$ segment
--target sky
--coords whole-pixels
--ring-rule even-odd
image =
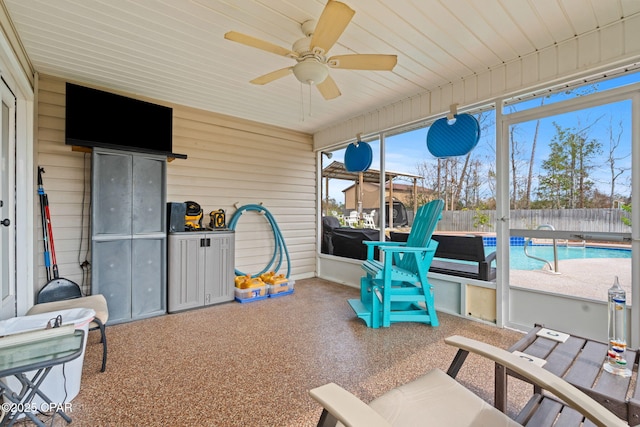
[[[614,103],[549,117],[541,120],[534,164],[534,174],[545,174],[541,164],[550,154],[549,143],[556,134],[554,122],[563,128],[581,129],[595,121],[596,125],[590,126],[587,135],[588,139],[596,139],[601,143],[603,152],[594,162],[598,167],[592,173],[592,178],[596,184],[605,194],[609,194],[610,170],[605,158],[608,154],[610,137],[608,129],[612,126],[617,133],[617,125],[622,124],[621,145],[615,150],[616,169],[623,168],[623,173],[616,181],[616,192],[630,195],[631,175],[631,100]],[[428,128],[423,128],[386,138],[386,170],[416,174],[418,164],[424,161],[435,162],[436,158],[428,151],[426,141]],[[481,133],[480,139],[472,154],[484,160],[487,169],[495,160],[495,132],[493,111],[490,111],[492,125]],[[528,160],[536,122],[531,122],[517,124],[516,138],[525,148],[521,157]],[[597,90],[603,90],[640,81],[640,73],[633,73],[614,79],[597,83]],[[329,189],[329,196],[339,202],[345,202],[342,190],[353,185],[353,181],[330,180]],[[576,97],[576,93],[558,93],[544,100],[545,105]],[[373,154],[372,169],[380,170],[379,149],[379,141],[370,141]],[[516,104],[511,108],[519,111],[539,106],[541,101],[537,98]],[[323,156],[323,167],[334,161],[344,162],[345,148],[332,152],[333,156],[330,160]],[[589,86],[586,90],[593,91],[593,86]]]

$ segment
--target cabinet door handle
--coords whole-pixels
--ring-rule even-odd
[[[205,247],[206,245],[206,240],[205,238],[201,238],[200,241],[200,247]]]
[[[211,246],[211,240],[212,239],[208,238],[206,240],[206,246],[209,247]]]

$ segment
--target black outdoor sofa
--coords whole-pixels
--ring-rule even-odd
[[[439,242],[434,259],[431,264],[429,271],[432,272],[485,281],[494,281],[496,278],[496,268],[491,265],[495,259],[496,255],[495,251],[485,257],[485,250],[482,236],[470,235],[451,235],[433,234],[432,239]],[[390,232],[390,239],[393,241],[406,241],[408,233]]]

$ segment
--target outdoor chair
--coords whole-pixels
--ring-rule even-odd
[[[360,299],[349,299],[349,303],[359,318],[363,319],[368,326],[373,328],[388,327],[395,322],[420,322],[435,326],[439,325],[435,309],[432,289],[427,279],[427,274],[438,244],[431,237],[441,216],[444,204],[443,200],[434,200],[418,209],[410,234],[406,242],[363,242],[367,247],[367,258],[362,265],[365,275],[361,279],[361,292]],[[383,261],[376,260],[374,256],[374,248],[379,248]]]
[[[359,220],[359,215],[357,211],[351,211],[349,216],[348,216],[344,218],[345,222],[345,226],[346,225],[350,227],[354,227],[358,224]]]
[[[376,229],[376,225],[374,220],[374,216],[375,210],[374,210],[369,213],[363,213],[363,226],[366,228]]]
[[[95,311],[95,317],[89,325],[89,330],[99,329],[101,334],[101,341],[103,345],[103,356],[101,372],[106,371],[107,349],[107,344],[105,326],[109,316],[107,304],[105,297],[100,294],[86,296],[82,296],[80,288],[75,282],[67,279],[57,279],[49,282],[39,291],[37,298],[37,302],[27,313],[27,315],[32,315],[65,309],[80,308],[89,308]]]
[[[538,413],[545,414],[547,407],[543,404],[533,407],[529,404],[520,412],[528,414],[526,418],[512,419],[479,397],[455,379],[467,355],[472,352],[492,360],[497,365],[510,369],[538,387],[549,392],[546,396],[559,404],[568,406],[567,412],[582,425],[593,425],[610,427],[629,426],[625,422],[580,390],[552,373],[523,358],[491,345],[460,336],[453,336],[445,339],[445,343],[460,348],[446,374],[438,369],[434,369],[416,380],[391,390],[367,405],[352,394],[333,382],[311,390],[310,395],[323,406],[318,427],[335,427],[338,421],[345,425],[355,427],[422,426],[524,426]],[[537,398],[535,393],[530,402],[535,402]],[[552,419],[547,425],[556,425]]]

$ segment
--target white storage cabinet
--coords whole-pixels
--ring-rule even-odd
[[[166,157],[94,148],[92,162],[92,293],[105,295],[109,311],[109,325],[159,315],[166,313],[166,256],[165,191]]]
[[[169,233],[168,238],[168,312],[174,312],[234,300],[234,280],[235,234],[231,229],[222,231],[197,231]]]

